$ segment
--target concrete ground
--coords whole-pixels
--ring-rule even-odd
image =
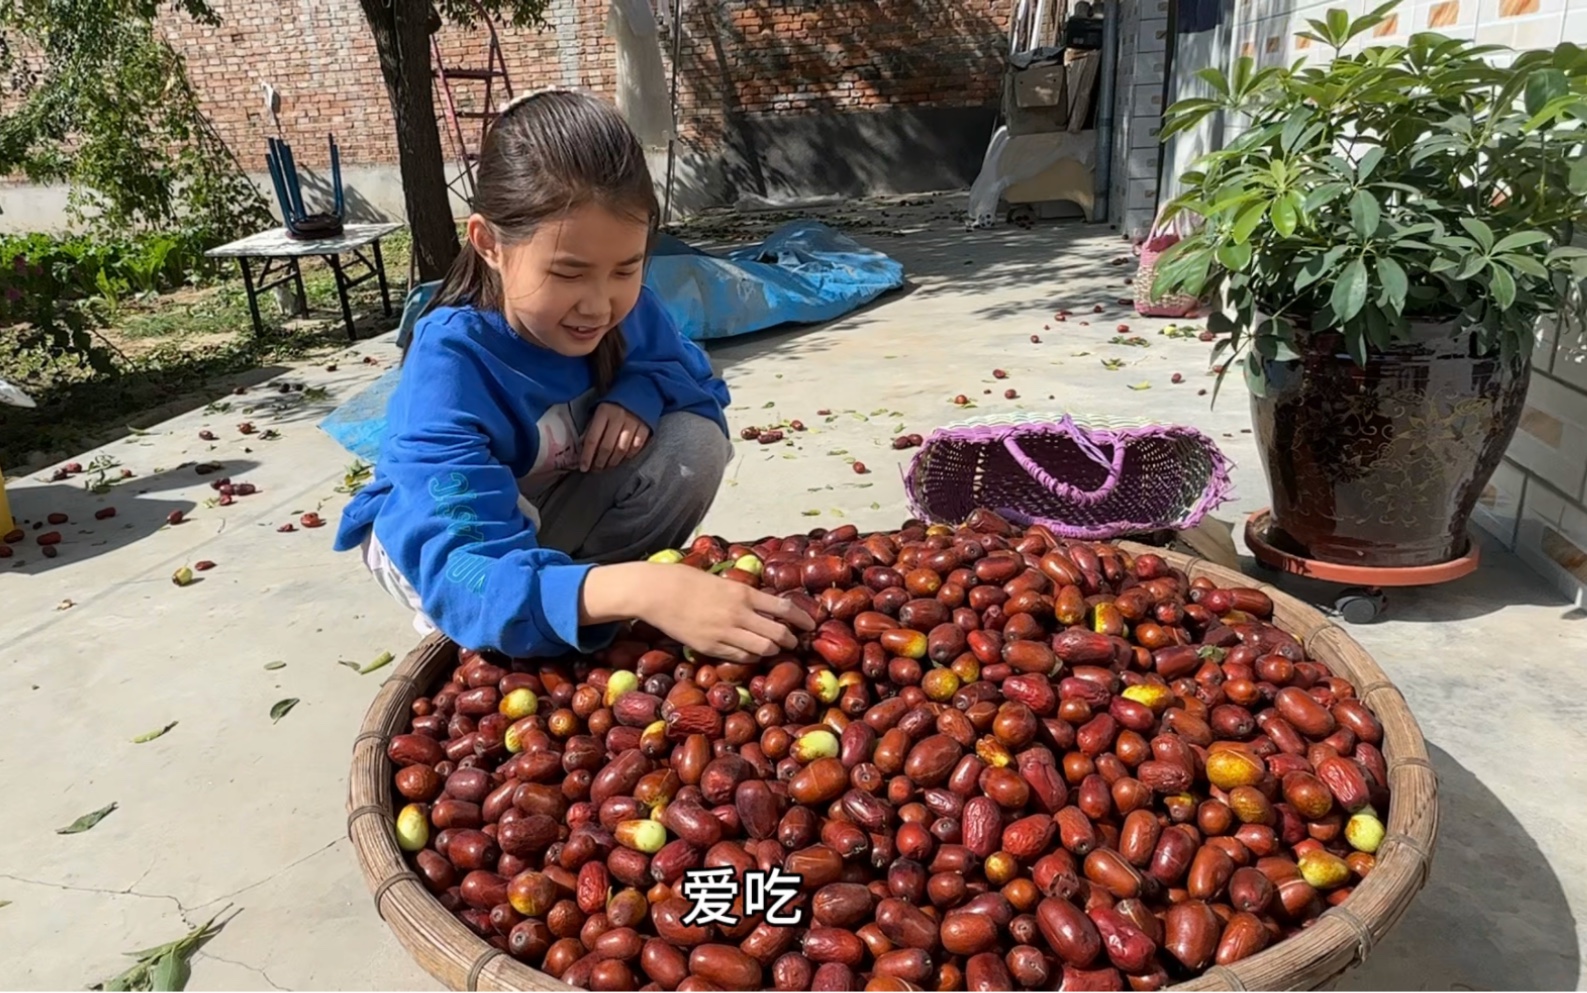
[[[69,513],[59,558],[44,560],[30,541],[0,572],[0,697],[11,717],[0,723],[0,783],[6,784],[9,843],[0,848],[0,986],[77,989],[112,977],[131,962],[121,953],[170,941],[229,905],[241,912],[196,959],[189,989],[435,989],[377,917],[343,831],[350,742],[384,672],[361,676],[346,666],[414,646],[410,620],[368,579],[356,557],[329,551],[348,456],[315,424],[396,360],[389,338],[353,347],[332,373],[316,366],[283,377],[310,390],[287,397],[260,386],[80,457],[113,460],[107,494],[88,493],[82,477],[13,479],[9,494],[19,520]],[[908,290],[828,327],[762,335],[711,349],[734,393],[733,427],[799,418],[811,427],[788,447],[744,443],[706,530],[740,539],[853,521],[862,528],[893,528],[905,517],[900,454],[887,444],[901,426],[920,434],[965,415],[949,401],[962,392],[978,404],[970,414],[1068,409],[1189,422],[1214,436],[1237,463],[1238,497],[1218,512],[1228,522],[1265,503],[1267,489],[1237,382],[1211,407],[1206,344],[1158,335],[1164,322],[1138,319],[1116,300],[1129,295],[1123,244],[1104,231],[1075,225],[965,232],[952,197],[869,213],[859,236],[902,259],[912,282]],[[1354,631],[1403,690],[1422,725],[1441,778],[1441,839],[1431,881],[1397,928],[1343,984],[1348,988],[1567,989],[1583,982],[1581,913],[1587,913],[1587,780],[1581,659],[1587,656],[1587,623],[1513,557],[1490,547],[1476,576],[1441,588],[1397,594],[1386,620]],[[262,490],[223,508],[192,464],[211,460]],[[92,830],[63,836],[56,830],[113,802],[119,807]],[[172,571],[205,559],[216,564],[189,587],[172,585]],[[279,534],[277,526],[317,510],[332,526]],[[1107,344],[1121,320],[1150,347]],[[271,706],[288,697],[301,702],[275,723]],[[130,739],[175,722],[166,735],[139,745]],[[279,439],[238,433],[245,418]],[[856,476],[844,458],[860,458],[872,471]],[[1327,590],[1294,586],[1299,595],[1322,599]]]

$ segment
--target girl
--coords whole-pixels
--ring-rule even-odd
[[[621,621],[641,619],[704,655],[741,662],[796,647],[795,631],[814,627],[809,615],[783,599],[695,569],[634,560],[687,541],[712,504],[732,452],[724,412],[730,396],[699,348],[682,337],[642,278],[660,214],[641,146],[614,108],[588,95],[551,89],[516,100],[496,119],[477,165],[475,211],[467,221],[466,244],[418,326],[392,399],[375,481],[352,499],[340,522],[337,550],[360,549],[377,582],[414,612],[421,633],[438,628],[462,646],[520,657],[594,651],[612,640]]]

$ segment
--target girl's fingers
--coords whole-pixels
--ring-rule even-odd
[[[755,662],[758,657],[749,651],[728,644],[724,644],[706,653],[711,657],[742,664]]]
[[[604,470],[611,465],[613,451],[617,447],[619,426],[610,419],[605,423],[595,457],[595,467],[599,470]]]
[[[594,468],[597,460],[599,444],[606,427],[606,413],[604,407],[598,407],[596,412],[586,432],[583,443],[583,450],[581,454],[581,471],[588,472]]]
[[[744,628],[734,633],[734,644],[751,653],[753,657],[761,658],[778,654],[780,640],[769,631],[765,631],[757,625],[764,624],[778,629],[788,642],[780,647],[791,649],[796,646],[796,641],[786,629],[757,615],[754,622],[746,624]]]
[[[751,605],[757,612],[805,631],[812,631],[815,627],[815,621],[806,611],[787,599],[759,590],[752,590]]]

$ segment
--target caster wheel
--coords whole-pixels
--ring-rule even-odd
[[[1378,620],[1386,607],[1386,599],[1381,592],[1360,588],[1352,588],[1342,592],[1335,601],[1335,608],[1346,621],[1353,624],[1367,624]]]

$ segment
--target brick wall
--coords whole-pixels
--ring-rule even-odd
[[[720,139],[730,115],[800,115],[906,107],[970,107],[996,103],[1009,4],[983,0],[691,0],[683,5],[679,74],[679,126],[683,140],[701,152]],[[202,27],[172,14],[161,28],[188,60],[192,83],[222,136],[249,170],[264,171],[265,137],[274,133],[260,86],[268,81],[281,95],[280,124],[302,165],[323,165],[325,133],[335,131],[346,164],[386,165],[396,161],[393,128],[374,47],[357,0],[283,0],[267,4],[241,0],[212,0],[224,22],[217,28]],[[585,86],[611,98],[616,86],[615,44],[607,35],[605,0],[552,0],[543,30],[501,27],[503,48],[516,92],[552,84]],[[484,33],[447,27],[441,35],[449,64],[472,65],[483,62]],[[461,82],[455,91],[463,105],[482,90]],[[669,26],[663,26],[663,49],[669,63],[672,47]],[[664,22],[671,3],[658,0]]]

